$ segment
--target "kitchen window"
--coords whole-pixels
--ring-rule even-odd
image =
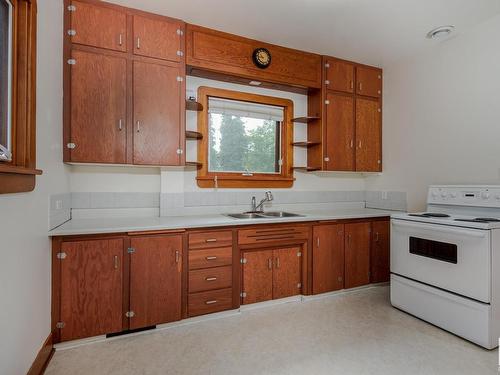
[[[197,178],[199,187],[292,187],[293,181],[290,168],[292,155],[291,144],[292,128],[289,124],[294,109],[291,100],[206,87],[201,87],[198,92],[198,100],[203,104],[203,110],[199,115],[198,129],[204,135],[197,151],[202,164]]]
[[[36,169],[36,123],[35,116],[36,80],[36,0],[0,0],[0,193],[28,192],[35,188],[35,176],[41,174],[40,170]]]

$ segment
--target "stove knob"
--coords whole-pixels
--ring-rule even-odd
[[[438,196],[438,192],[436,191],[432,191],[431,194],[433,198],[437,198]]]
[[[488,192],[483,192],[481,195],[482,198],[486,200],[487,199],[489,199],[490,195],[490,193]]]
[[[441,195],[442,198],[446,198],[447,197],[447,193],[446,192],[442,192]]]
[[[457,197],[457,193],[453,192],[450,194],[451,198],[456,198]]]
[[[500,200],[500,194],[497,194],[496,197],[497,200]]]

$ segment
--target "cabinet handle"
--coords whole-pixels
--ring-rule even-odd
[[[272,268],[272,260],[270,257],[268,260],[268,269],[271,270]]]
[[[137,49],[140,49],[140,39],[141,38],[137,37],[137,44],[136,45]]]
[[[122,34],[120,32],[119,37],[119,46],[122,46],[123,42],[122,38]]]
[[[204,280],[209,281],[216,281],[217,279],[217,277],[208,277]]]
[[[360,150],[362,147],[362,142],[363,141],[359,140],[358,147]]]
[[[379,233],[377,232],[375,232],[375,242],[379,242]]]
[[[141,132],[140,131],[140,124],[141,126],[140,121],[136,121],[137,130],[136,128],[137,133]]]
[[[210,243],[217,242],[217,239],[215,238],[210,238],[205,240],[207,241],[205,242]]]
[[[352,90],[354,88],[354,84],[353,80],[350,80],[350,89]]]
[[[317,237],[317,242],[316,240],[317,244],[318,249],[320,246],[320,239],[321,238]]]
[[[276,268],[279,269],[280,267],[280,262],[279,258],[276,258]]]
[[[208,300],[210,301],[206,301],[205,304],[208,305],[214,304],[218,302],[217,300]]]
[[[118,269],[118,256],[115,255],[114,258],[114,269]]]
[[[350,141],[350,148],[353,148],[354,144],[354,142],[352,138]]]
[[[216,260],[217,258],[217,256],[207,256],[206,259],[208,261],[212,260]]]
[[[352,243],[351,242],[351,234],[348,234],[347,239],[348,244]]]
[[[181,252],[177,251],[175,253],[175,262],[178,263],[179,263],[180,257],[180,253]]]
[[[359,86],[358,84],[359,88],[359,91],[362,91],[362,86],[363,88],[362,83],[363,82],[359,82]]]
[[[123,124],[123,120],[121,119],[119,119],[118,123],[118,127],[119,131],[122,131],[123,127],[122,124]]]

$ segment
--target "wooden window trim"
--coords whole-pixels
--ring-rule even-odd
[[[288,99],[267,96],[202,86],[198,88],[198,101],[203,105],[203,110],[198,113],[198,130],[203,136],[198,145],[198,159],[201,164],[197,174],[197,183],[200,188],[212,188],[216,187],[225,188],[292,188],[294,180],[292,167],[293,163],[293,128],[291,120],[293,117],[293,102]],[[208,167],[208,103],[209,97],[214,97],[270,105],[280,106],[284,108],[284,119],[281,125],[282,129],[281,144],[282,167],[280,174],[255,173],[251,176],[244,176],[240,173],[220,172],[209,172]]]
[[[12,83],[12,162],[0,162],[0,193],[11,193],[32,191],[35,187],[35,176],[42,174],[41,170],[36,169],[36,73],[36,19],[37,7],[36,0],[11,0],[13,7],[13,18]]]

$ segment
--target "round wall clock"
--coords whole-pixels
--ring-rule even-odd
[[[264,69],[268,67],[271,63],[271,55],[269,51],[265,48],[258,48],[253,51],[253,55],[252,56],[254,64],[259,68]]]

